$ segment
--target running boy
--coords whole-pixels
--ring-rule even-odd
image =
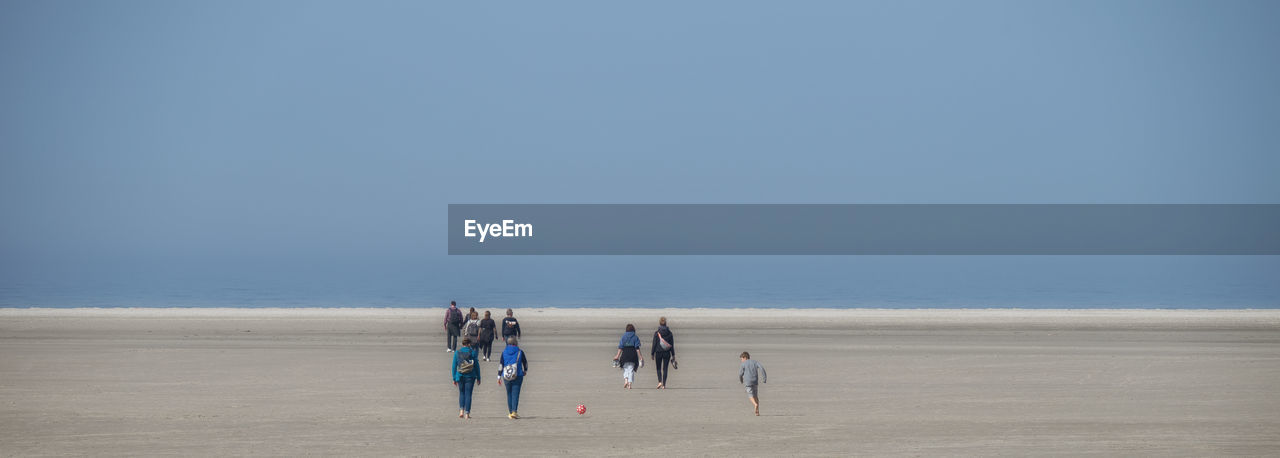
[[[744,351],[740,356],[741,362],[739,381],[744,384],[750,400],[754,407],[754,414],[759,417],[759,412],[758,383],[767,383],[767,373],[762,365],[756,361],[751,359],[749,353]],[[762,377],[763,378],[757,378],[757,370]]]

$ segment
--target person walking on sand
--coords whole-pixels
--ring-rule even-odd
[[[500,357],[500,366],[498,374],[498,382],[501,386],[505,382],[509,412],[508,417],[512,419],[519,419],[518,410],[518,403],[524,377],[528,370],[528,363],[526,355],[518,346],[518,340],[515,336],[506,338],[506,347]]]
[[[462,335],[465,339],[469,340],[473,355],[478,355],[480,346],[479,337],[481,321],[477,312],[473,309],[469,312],[468,319],[462,327]]]
[[[456,305],[456,301],[451,301],[450,306],[446,311],[443,326],[446,332],[446,352],[454,352],[457,347],[457,343],[460,333],[460,328],[463,323],[463,317],[461,312]]]
[[[660,317],[658,330],[655,331],[651,348],[651,353],[657,373],[658,381],[657,389],[666,389],[665,383],[668,375],[668,364],[675,365],[675,356],[674,335],[667,326],[667,321],[666,317]]]
[[[479,336],[480,342],[480,348],[482,351],[484,361],[489,362],[490,358],[493,341],[495,338],[495,323],[491,316],[490,311],[486,310],[483,318],[480,323],[480,332]]]
[[[452,374],[453,384],[459,388],[459,418],[470,419],[470,413],[474,386],[480,383],[480,372],[474,351],[471,347],[469,338],[463,338],[462,343],[463,347],[453,354],[452,367]]]
[[[618,361],[623,370],[624,388],[631,389],[636,369],[642,367],[643,359],[639,351],[641,346],[641,342],[635,331],[635,327],[631,324],[627,324],[618,345],[618,349],[615,355],[614,360]]]
[[[513,317],[513,311],[509,307],[506,311],[506,316],[502,321],[502,338],[506,340],[511,337],[515,337],[518,339],[522,337],[520,327],[517,319]]]
[[[742,362],[740,368],[740,381],[746,388],[747,394],[754,408],[755,415],[759,417],[759,392],[758,383],[767,383],[767,374],[763,366],[755,360],[750,359],[749,353],[745,351],[739,356]],[[762,377],[757,379],[757,370]]]

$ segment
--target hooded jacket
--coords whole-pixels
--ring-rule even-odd
[[[519,363],[517,366],[517,375],[523,377],[528,368],[528,363],[527,358],[521,349],[515,345],[507,345],[501,356],[498,372],[500,378],[503,372],[503,368],[508,365],[516,362],[519,357]]]
[[[627,331],[622,336],[619,342],[618,347],[619,349],[629,347],[633,347],[638,349],[643,345],[635,332]]]

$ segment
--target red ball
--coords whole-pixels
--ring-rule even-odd
[[[576,410],[579,415],[585,414],[586,409],[585,405],[581,404],[577,406]]]

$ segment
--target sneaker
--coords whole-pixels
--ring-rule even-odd
[[[516,419],[515,414],[514,412],[510,412],[508,415],[508,418],[512,419]]]
[[[518,412],[512,412],[511,417],[513,419],[519,419],[520,417],[518,414]]]
[[[447,354],[449,352],[453,352],[454,350],[447,348],[446,349]]]

